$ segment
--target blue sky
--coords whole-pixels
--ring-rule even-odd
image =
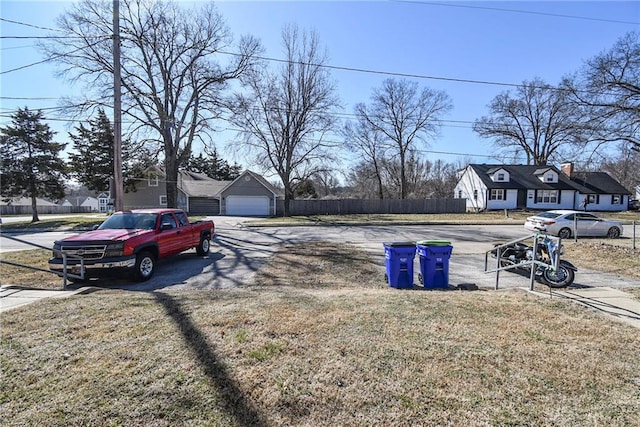
[[[328,53],[329,65],[373,71],[369,73],[335,70],[331,72],[344,108],[341,113],[352,114],[355,103],[368,102],[372,91],[388,77],[385,72],[415,75],[433,78],[414,78],[420,85],[446,91],[452,98],[454,107],[439,137],[424,148],[425,158],[456,162],[468,159],[475,162],[496,162],[489,157],[493,152],[489,141],[476,137],[471,128],[471,122],[488,113],[487,105],[498,93],[509,90],[509,86],[477,83],[488,82],[515,84],[538,77],[551,84],[557,84],[564,75],[577,71],[586,60],[609,48],[626,32],[640,29],[640,2],[578,1],[533,2],[521,1],[423,2],[417,1],[222,1],[217,4],[234,35],[253,34],[262,40],[266,57],[283,58],[280,37],[284,24],[295,23],[301,28],[315,30]],[[11,112],[22,105],[32,109],[56,107],[58,97],[71,95],[79,89],[54,76],[55,68],[48,62],[15,71],[9,70],[45,60],[35,47],[34,40],[2,38],[0,84],[0,124],[7,125]],[[71,2],[19,0],[1,0],[0,14],[3,19],[44,27],[55,28],[55,19]],[[49,31],[2,21],[0,25],[2,36],[46,36]],[[58,132],[58,140],[65,142],[68,129],[64,120],[50,122],[50,126]],[[219,134],[216,143],[220,150],[233,139],[233,133]],[[250,168],[242,159],[233,159]],[[15,99],[11,98],[55,98],[51,99]],[[52,119],[61,118],[45,114]]]

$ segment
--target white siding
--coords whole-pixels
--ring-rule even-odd
[[[486,209],[486,199],[487,187],[482,182],[480,178],[471,167],[467,167],[463,173],[455,188],[455,197],[458,198],[460,193],[462,194],[462,198],[466,198],[466,206],[467,210],[481,210]]]
[[[512,189],[505,190],[505,200],[487,200],[487,209],[491,210],[498,209],[513,209],[517,208],[517,190]]]

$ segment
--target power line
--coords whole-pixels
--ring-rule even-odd
[[[405,3],[435,6],[453,7],[460,8],[474,9],[504,12],[526,14],[552,17],[565,18],[583,20],[631,25],[640,25],[640,22],[626,21],[610,19],[581,16],[532,11],[502,8],[484,6],[468,5],[432,2],[416,0],[391,0],[400,3]]]
[[[17,71],[37,65],[51,61],[57,58],[63,57],[74,53],[87,48],[90,48],[107,39],[108,37],[103,36],[103,38],[96,41],[88,46],[83,46],[70,52],[67,52],[55,55],[40,61],[22,66],[8,70],[0,72],[0,76],[1,75]]]
[[[263,56],[255,56],[254,58],[266,61],[315,67],[344,71],[399,77],[426,80],[434,80],[461,83],[490,85],[506,87],[519,88],[541,89],[559,91],[570,91],[571,89],[567,88],[557,87],[550,85],[544,85],[538,86],[530,84],[498,82],[494,81],[457,78],[395,72],[367,69],[352,67],[329,65],[325,64],[296,61]],[[233,52],[222,51],[218,51],[219,54],[234,56],[242,56],[242,54]],[[587,93],[603,93],[599,91],[579,89],[576,92]]]
[[[0,36],[0,39],[83,39],[83,37],[75,36]]]
[[[37,29],[41,29],[43,30],[61,32],[61,30],[48,27],[45,27],[27,23],[22,22],[8,19],[4,18],[0,18],[0,21],[4,21],[4,22],[16,24],[25,26]]]
[[[521,84],[500,82],[482,80],[466,79],[425,75],[408,73],[393,72],[352,67],[302,62],[263,56],[255,56],[256,59],[281,63],[292,63],[301,65],[318,67],[342,71],[357,72],[362,73],[382,75],[419,79],[423,79],[445,81],[463,83],[516,87],[525,87]],[[221,51],[217,52],[224,55],[239,56],[243,54],[233,52]]]
[[[0,100],[50,100],[57,100],[60,98],[54,97],[8,97],[0,96]]]
[[[24,46],[20,46],[4,47],[0,48],[0,50],[4,51],[7,50],[11,50],[28,48],[32,48],[35,46],[33,45],[22,45]]]

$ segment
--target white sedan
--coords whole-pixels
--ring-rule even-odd
[[[591,213],[571,210],[551,210],[528,217],[524,225],[524,228],[531,231],[538,231],[557,236],[561,238],[570,238],[577,235],[578,237],[595,236],[601,236],[611,238],[619,238],[622,234],[623,228],[620,222],[601,218]]]

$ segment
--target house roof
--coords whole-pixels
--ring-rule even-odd
[[[279,190],[270,183],[261,175],[256,173],[249,170],[246,170],[239,175],[234,181],[228,183],[225,187],[221,189],[219,193],[221,193],[231,186],[236,182],[246,175],[250,175],[263,185],[266,189],[273,193],[277,197],[281,197],[282,195],[281,191]]]
[[[576,190],[583,194],[631,194],[612,177],[604,172],[574,172],[570,178],[553,166],[527,165],[502,165],[470,164],[487,188],[492,189],[541,189]],[[510,182],[494,182],[489,176],[500,169],[505,169],[510,175]],[[555,171],[558,175],[558,183],[552,183],[541,181],[539,176],[550,170]]]
[[[603,172],[574,172],[570,179],[591,191],[582,192],[586,194],[591,193],[619,194],[630,195],[630,192],[616,180],[607,173]]]
[[[281,192],[271,184],[261,175],[251,171],[247,170],[240,174],[236,180],[231,181],[227,180],[223,181],[213,179],[204,174],[190,171],[179,170],[178,189],[183,192],[189,197],[219,197],[221,193],[244,175],[249,174],[253,177],[276,196],[282,196]],[[159,166],[152,166],[146,170],[153,170],[164,176],[166,176],[163,168]]]
[[[473,168],[482,181],[485,186],[490,189],[539,189],[578,190],[576,184],[572,183],[567,176],[563,174],[556,168],[552,166],[526,165],[499,165],[477,164],[470,164],[469,167]],[[495,182],[491,179],[490,175],[499,169],[503,169],[510,173],[510,180],[507,182]],[[549,170],[554,170],[558,175],[558,183],[550,183],[541,181],[538,176]]]
[[[219,181],[211,179],[206,180],[183,180],[182,183],[181,188],[189,197],[216,197],[220,192],[231,181]]]
[[[5,206],[9,205],[18,206],[31,206],[31,197],[17,197],[10,199],[7,203],[6,199],[0,199],[0,205],[5,205]],[[36,206],[58,206],[54,203],[41,198],[36,198]]]

